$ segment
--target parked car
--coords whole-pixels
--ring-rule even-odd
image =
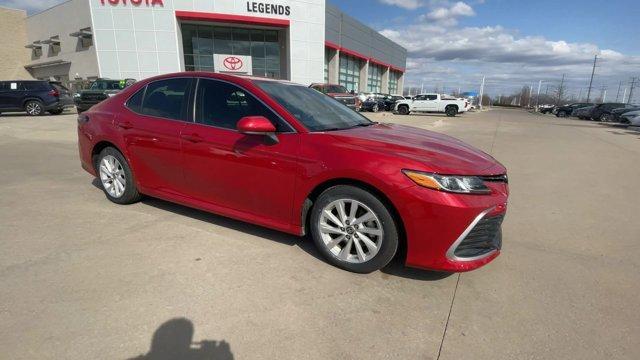
[[[566,117],[571,116],[574,110],[585,107],[595,105],[592,103],[574,103],[570,104],[564,105],[555,108],[555,113],[556,117]]]
[[[545,114],[550,113],[554,111],[555,107],[554,105],[546,104],[542,104],[544,105],[540,105],[539,108],[538,107],[540,113]]]
[[[310,233],[321,254],[332,264],[346,270],[365,273],[385,267],[401,248],[406,249],[406,265],[448,271],[469,271],[484,265],[499,255],[502,241],[501,224],[506,212],[508,189],[506,169],[491,156],[461,141],[445,135],[402,125],[377,123],[312,89],[285,81],[245,77],[205,72],[186,72],[165,75],[143,80],[95,106],[78,117],[79,152],[82,167],[97,178],[107,198],[118,205],[137,202],[144,194],[297,235]]]
[[[0,81],[0,113],[5,112],[25,112],[31,116],[43,115],[46,111],[53,115],[61,114],[66,107],[73,107],[73,100],[68,89],[58,82],[45,81],[41,80],[15,80],[11,81]]]
[[[454,116],[459,113],[465,112],[467,108],[467,101],[453,98],[449,98],[440,94],[420,94],[410,100],[398,101],[395,109],[399,114],[406,115],[412,112],[435,112],[444,113],[450,117]]]
[[[637,123],[638,118],[640,115],[640,110],[636,110],[628,112],[627,112],[620,116],[620,123],[626,124],[630,124],[635,123],[637,124],[633,126],[638,126]]]
[[[635,127],[640,127],[640,114],[636,114],[635,116],[629,118],[629,125]]]
[[[626,104],[622,103],[601,103],[603,104],[598,104],[594,106],[594,107],[589,114],[590,119],[598,121],[607,122],[614,118],[611,112],[613,109],[625,107]]]
[[[333,84],[319,84],[311,84],[309,87],[320,92],[329,96],[337,100],[353,110],[359,111],[361,106],[361,102],[358,97],[354,92],[350,92],[347,88],[341,85]]]
[[[610,112],[613,116],[612,122],[621,122],[621,116],[629,112],[640,110],[640,106],[636,105],[632,105],[629,107],[614,109]]]
[[[384,100],[385,104],[385,110],[388,111],[393,111],[395,108],[395,106],[398,101],[405,100],[405,97],[400,95],[386,95]]]
[[[594,105],[590,106],[587,106],[575,109],[572,113],[571,115],[578,118],[583,120],[590,119],[590,114],[593,109],[596,106]]]
[[[360,111],[366,111],[377,112],[385,109],[386,105],[385,100],[385,95],[377,93],[365,93],[364,96],[365,100],[361,102]]]
[[[75,103],[78,113],[81,113],[89,109],[93,106],[113,95],[121,91],[128,86],[129,86],[136,82],[135,79],[114,80],[112,79],[96,79],[87,90],[82,90],[75,95],[74,98]]]

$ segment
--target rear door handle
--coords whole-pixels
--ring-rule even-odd
[[[182,139],[193,143],[197,143],[203,141],[202,137],[197,134],[182,134],[181,137]]]
[[[124,122],[118,122],[117,126],[123,129],[129,129],[133,128],[133,126],[130,122],[126,121]]]

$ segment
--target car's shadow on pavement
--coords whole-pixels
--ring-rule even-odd
[[[325,259],[321,256],[309,234],[301,237],[285,233],[256,225],[225,217],[204,211],[159,199],[148,196],[144,196],[141,202],[146,205],[182,216],[186,216],[194,219],[266,239],[290,246],[296,246],[319,261],[326,263]],[[447,273],[411,268],[404,266],[404,250],[400,248],[398,256],[393,261],[380,271],[385,275],[383,276],[393,276],[416,280],[429,281],[441,280],[451,275],[451,273]],[[102,186],[97,178],[94,178],[91,184],[102,191]]]
[[[193,343],[194,327],[191,321],[185,318],[176,318],[163,323],[154,333],[151,342],[151,346],[148,353],[129,359],[130,360],[174,360],[178,359],[183,360],[232,360],[234,357],[231,351],[230,346],[226,341],[204,340]]]

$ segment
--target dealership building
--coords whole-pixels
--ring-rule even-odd
[[[27,41],[24,45],[31,53],[24,67],[34,78],[58,80],[70,85],[100,77],[118,79],[132,78],[138,80],[159,74],[182,71],[214,71],[283,79],[307,85],[313,83],[337,83],[357,92],[402,93],[407,52],[404,48],[322,0],[281,0],[259,1],[233,0],[70,0],[26,19]]]

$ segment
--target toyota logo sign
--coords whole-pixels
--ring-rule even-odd
[[[241,70],[243,66],[243,62],[240,58],[232,56],[228,57],[226,57],[223,61],[223,66],[228,69],[232,71],[236,71]]]

